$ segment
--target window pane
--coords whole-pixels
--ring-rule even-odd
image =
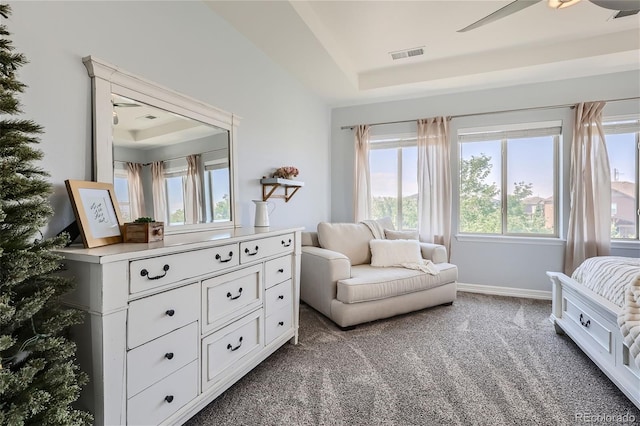
[[[501,141],[486,141],[483,142],[460,143],[460,232],[471,233],[486,233],[497,234],[501,233],[501,193],[500,189],[501,175]]]
[[[230,197],[229,170],[227,167],[222,169],[217,169],[212,171],[213,177],[213,182],[215,182],[213,190],[214,204],[214,221],[228,221],[231,219],[230,214],[230,206],[229,201]]]
[[[129,196],[127,179],[122,177],[114,176],[114,190],[115,194],[120,210],[121,215],[123,220],[127,222],[132,221],[130,210]]]
[[[403,147],[402,152],[402,224],[397,227],[406,230],[413,230],[418,228],[418,194],[417,171],[417,147]]]
[[[507,141],[507,233],[521,234],[525,233],[542,234],[554,234],[554,205],[553,201],[554,185],[554,137],[537,137],[533,138],[512,139]]]
[[[184,224],[185,221],[184,210],[183,178],[182,176],[177,176],[173,177],[166,177],[165,179],[167,191],[167,200],[169,216],[169,221],[170,225],[175,225]]]
[[[379,219],[385,217],[391,217],[397,229],[398,227],[397,219],[398,187],[398,148],[393,148],[389,149],[372,149],[369,156],[370,164],[371,192],[372,202],[371,213],[372,219]]]
[[[611,199],[612,207],[611,214],[612,218],[611,237],[621,239],[637,239],[637,215],[638,191],[636,185],[637,168],[636,163],[636,133],[623,133],[621,134],[606,134],[606,142],[611,174]]]

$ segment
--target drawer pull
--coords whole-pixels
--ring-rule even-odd
[[[282,268],[281,268],[276,271],[279,273],[284,273],[284,269]]]
[[[283,300],[284,299],[284,295],[280,295],[279,294],[278,299]]]
[[[290,238],[287,243],[283,240],[282,239],[281,243],[283,247],[287,247],[291,246],[292,241]]]
[[[255,252],[251,253],[249,249],[250,248],[245,248],[245,253],[249,256],[253,256],[257,254],[259,249],[259,248],[257,245],[255,248]]]
[[[283,320],[282,322],[281,320],[279,323],[278,321],[278,326],[283,326],[284,324]]]
[[[227,294],[227,298],[231,299],[229,300],[234,300],[239,298],[240,297],[243,290],[241,286],[238,290],[238,295],[232,297],[232,295],[229,291]]]
[[[165,354],[165,358],[169,359],[169,360],[173,359],[174,355],[174,353],[170,352]]]
[[[174,396],[172,395],[168,395],[164,398],[167,403],[171,403],[174,399]]]
[[[167,315],[171,317],[175,314],[175,310],[171,309],[170,309],[165,312],[166,314]]]
[[[222,260],[220,254],[216,254],[215,259],[220,261],[221,263],[225,263],[231,261],[232,259],[233,253],[231,250],[228,255],[229,256],[228,259],[226,259]]]
[[[235,347],[230,344],[227,345],[227,349],[233,351],[235,351],[241,347],[243,338],[241,335],[238,342],[239,342],[237,346],[235,346]]]
[[[586,328],[590,326],[590,320],[587,320],[586,323],[583,319],[583,314],[580,314],[579,320],[580,320],[581,325],[585,327]]]
[[[144,277],[145,276],[150,280],[156,280],[165,277],[167,274],[167,272],[170,268],[168,264],[165,264],[163,267],[164,274],[156,276],[153,277],[149,276],[149,272],[145,269],[140,270],[140,275]]]

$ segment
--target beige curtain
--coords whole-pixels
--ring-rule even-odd
[[[356,223],[369,218],[371,201],[370,175],[369,166],[369,125],[358,125],[355,130],[355,154],[354,177],[354,217]]]
[[[445,116],[436,118],[422,119],[417,121],[418,175],[418,229],[421,241],[445,245],[450,255],[451,227],[451,215],[452,203],[450,169],[450,152],[448,120]]]
[[[202,222],[202,208],[204,204],[202,199],[203,193],[202,189],[203,173],[200,159],[200,155],[190,155],[186,157],[187,161],[187,174],[184,181],[184,192],[185,214],[185,224],[194,224]]]
[[[594,102],[590,103],[581,103],[576,106],[576,115],[571,152],[570,179],[570,197],[571,201],[564,269],[567,275],[571,275],[577,266],[588,257],[610,255],[611,209],[611,182],[609,165],[602,123],[602,111],[606,102]]]
[[[164,172],[164,163],[161,161],[158,161],[151,163],[152,183],[154,214],[154,219],[157,221],[162,221],[168,223],[168,219],[166,207],[167,205]]]
[[[142,175],[142,164],[136,163],[131,163],[127,162],[127,182],[128,186],[131,220],[133,220],[145,216],[144,197],[141,173]]]

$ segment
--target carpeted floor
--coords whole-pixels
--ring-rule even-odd
[[[552,302],[460,293],[453,306],[438,307],[359,326],[352,331],[341,331],[325,317],[306,305],[301,305],[299,345],[286,344],[188,422],[189,426],[208,425],[530,425],[591,424],[616,424],[616,420],[635,419],[635,424],[640,424],[640,412],[579,349],[568,337],[557,335],[549,319]]]

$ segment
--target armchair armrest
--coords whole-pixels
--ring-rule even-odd
[[[430,260],[434,263],[444,263],[448,262],[448,259],[446,247],[442,245],[430,243],[421,242],[420,245],[422,257],[425,259]]]
[[[337,290],[337,281],[351,277],[351,264],[349,258],[341,253],[313,246],[303,246],[301,258],[300,299],[312,307],[327,316],[331,317],[331,301],[336,298]]]

